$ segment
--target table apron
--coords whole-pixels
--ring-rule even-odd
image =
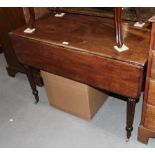
[[[112,92],[121,95],[132,98],[136,98],[140,96],[142,84],[143,72],[143,67],[131,64],[110,58],[105,57],[86,52],[82,52],[79,50],[74,50],[67,47],[65,48],[60,46],[60,47],[50,44],[46,44],[40,41],[36,41],[34,40],[21,37],[15,35],[11,35],[12,42],[18,59],[22,64],[26,64],[39,69],[58,75],[72,79],[92,86]]]

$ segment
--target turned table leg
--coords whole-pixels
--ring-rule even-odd
[[[120,48],[121,48],[123,44],[122,34],[121,23],[121,16],[122,8],[118,7],[120,8],[115,8],[115,22],[116,36],[116,43],[119,49]]]
[[[130,98],[128,98],[127,105],[127,115],[126,126],[127,136],[127,140],[130,138],[132,130],[133,130],[133,123],[135,111],[136,101],[136,99]]]
[[[25,65],[25,68],[28,79],[32,90],[32,92],[35,98],[35,103],[38,103],[39,99],[38,92],[36,88],[36,85],[34,77],[33,70],[30,66]]]
[[[141,15],[140,8],[138,7],[136,7],[135,10],[137,18],[139,23],[143,23],[143,20]]]
[[[27,27],[31,29],[35,28],[35,12],[33,7],[24,7],[23,10],[24,15],[27,25]]]
[[[7,72],[10,77],[15,77],[15,76],[19,71],[9,66],[6,67]]]

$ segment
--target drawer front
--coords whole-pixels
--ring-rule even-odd
[[[155,80],[150,80],[149,83],[149,87],[148,90],[149,88],[148,93],[148,103],[155,106]]]
[[[147,105],[146,114],[145,113],[144,127],[145,127],[151,130],[155,130],[155,107],[150,105]]]
[[[152,60],[151,73],[151,78],[155,79],[155,52],[154,50]]]
[[[58,75],[78,81],[86,84],[119,94],[125,96],[134,98],[139,97],[141,90],[142,81],[143,73],[143,68],[138,66],[119,61],[112,59],[106,58],[89,53],[83,52],[76,50],[67,49],[63,47],[57,47],[53,45],[40,42],[12,35],[12,40],[16,54],[20,62],[24,64],[28,64],[32,66],[54,74]]]

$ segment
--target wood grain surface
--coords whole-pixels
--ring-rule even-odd
[[[82,52],[86,52],[110,58],[113,58],[122,61],[139,65],[144,66],[147,60],[149,46],[150,34],[150,30],[145,28],[146,29],[138,29],[132,26],[128,23],[123,23],[122,27],[124,44],[129,47],[129,50],[121,53],[119,53],[112,47],[116,44],[115,41],[115,35],[114,20],[104,18],[87,16],[72,14],[67,14],[62,18],[57,18],[53,16],[40,20],[36,22],[36,31],[32,34],[24,34],[25,27],[19,29],[13,32],[12,34],[39,41],[62,47],[67,47],[61,43],[64,42],[69,42],[67,48],[72,49],[78,50]]]

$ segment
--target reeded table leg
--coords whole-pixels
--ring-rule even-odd
[[[126,126],[127,136],[127,140],[130,138],[132,130],[133,130],[133,123],[135,111],[136,99],[130,98],[128,98],[127,107],[127,115]]]
[[[32,92],[34,96],[36,101],[34,102],[37,103],[38,103],[39,99],[38,92],[36,88],[36,85],[34,77],[33,70],[30,66],[25,65],[25,68],[28,79],[32,90]]]

